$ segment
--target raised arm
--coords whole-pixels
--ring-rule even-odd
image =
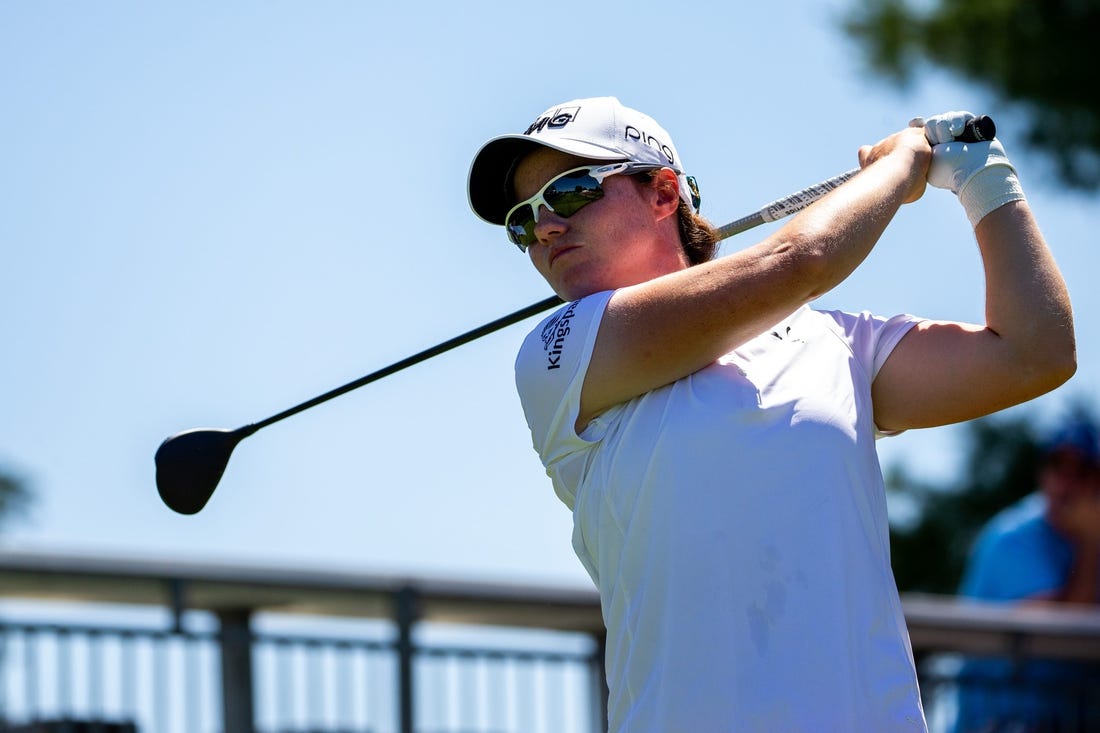
[[[946,143],[935,145],[928,183],[957,192],[974,227],[985,273],[985,323],[927,322],[918,325],[899,342],[874,382],[873,393],[876,424],[886,430],[942,425],[978,417],[1032,399],[1059,386],[1073,375],[1076,366],[1072,314],[1066,287],[999,142],[970,144]],[[929,136],[935,141],[949,139],[947,131],[963,124],[969,113],[950,113],[929,120]]]
[[[861,150],[861,161],[865,166],[861,173],[792,219],[789,223],[757,245],[722,258],[671,273],[618,290],[606,308],[584,384],[578,428],[609,407],[697,371],[840,283],[865,259],[901,205],[922,196],[932,151],[921,129],[906,129]]]

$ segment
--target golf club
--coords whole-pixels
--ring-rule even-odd
[[[168,507],[181,514],[195,514],[204,507],[217,487],[235,447],[244,439],[261,429],[310,408],[550,309],[564,302],[555,295],[469,331],[260,421],[233,430],[209,428],[193,429],[174,434],[163,441],[155,453],[156,482],[159,495]],[[753,213],[717,229],[719,238],[724,239],[758,226],[793,214],[808,206],[858,173],[856,168],[769,203]],[[993,139],[996,131],[992,119],[984,116],[972,119],[958,141],[973,142]]]

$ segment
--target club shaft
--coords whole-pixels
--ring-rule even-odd
[[[842,184],[858,173],[860,169],[856,168],[771,202],[755,212],[718,228],[719,239],[724,239],[765,223],[773,222],[802,210]]]
[[[286,410],[259,422],[244,426],[237,431],[246,435],[305,410],[441,354],[492,333],[563,303],[557,296],[552,296],[429,348]]]

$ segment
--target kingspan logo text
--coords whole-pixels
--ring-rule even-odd
[[[566,338],[569,334],[571,321],[575,314],[577,302],[574,302],[558,316],[551,319],[543,329],[541,336],[548,358],[547,370],[559,369]]]

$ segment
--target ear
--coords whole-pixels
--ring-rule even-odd
[[[667,168],[662,168],[655,173],[652,185],[656,194],[654,204],[658,210],[660,220],[669,216],[675,216],[678,210],[680,198],[679,193],[679,181],[675,172]]]

